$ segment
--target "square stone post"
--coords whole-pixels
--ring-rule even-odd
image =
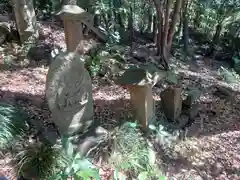
[[[84,38],[83,34],[82,19],[84,19],[89,16],[88,15],[83,9],[75,5],[64,5],[62,9],[57,15],[60,15],[61,19],[63,20],[64,26],[65,40],[67,47],[68,52],[77,52],[80,54],[84,53],[83,52],[83,42]]]
[[[121,85],[127,87],[130,93],[132,109],[132,113],[134,117],[137,121],[138,120],[143,130],[146,130],[150,121],[154,119],[155,119],[155,103],[152,94],[152,88],[158,81],[166,76],[166,72],[164,71],[160,71],[154,67],[145,65],[141,67],[127,69],[116,81],[116,83]]]
[[[82,52],[82,47],[84,36],[83,38],[82,28],[82,24],[80,20],[77,20],[65,18],[63,20],[64,25],[65,41],[67,46],[67,50],[70,52],[74,52],[77,48],[78,50],[78,51]]]
[[[131,101],[132,108],[134,117],[138,120],[141,125],[143,129],[146,129],[149,121],[154,118],[155,118],[155,105],[154,100],[152,96],[152,85],[140,86],[129,85],[127,86],[130,93]]]

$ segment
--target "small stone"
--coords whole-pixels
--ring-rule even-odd
[[[218,162],[213,165],[211,170],[213,175],[216,176],[222,173],[222,172],[224,168],[222,164]]]
[[[44,100],[42,98],[38,97],[33,97],[31,98],[30,99],[31,103],[37,107],[40,108],[44,105]]]

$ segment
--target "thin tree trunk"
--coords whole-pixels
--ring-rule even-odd
[[[155,15],[153,18],[153,41],[156,45],[157,43],[157,38],[158,28],[157,23],[158,25],[157,18]]]
[[[215,33],[211,44],[209,56],[210,56],[214,59],[215,58],[215,54],[216,48],[219,43],[220,39],[220,35],[222,30],[222,24],[221,22],[217,25],[216,30],[216,32]]]
[[[162,44],[163,46],[167,45],[167,39],[169,27],[169,23],[170,11],[172,3],[172,0],[167,0],[166,9],[164,19],[164,26],[162,40]]]
[[[175,4],[173,15],[173,17],[170,28],[168,34],[167,45],[168,43],[168,49],[170,50],[172,43],[173,38],[175,30],[175,27],[179,19],[180,15],[181,6],[182,0],[177,0]]]
[[[148,19],[147,32],[150,33],[152,32],[153,16],[151,10],[151,6],[148,11]]]
[[[187,55],[189,55],[189,39],[188,34],[189,36],[188,20],[188,0],[183,0],[183,7],[184,5],[183,12],[183,38],[184,46],[184,50]]]
[[[130,45],[131,49],[131,53],[132,53],[133,47],[133,39],[134,35],[133,20],[133,11],[132,7],[130,7],[130,10],[129,14],[130,12],[128,22],[129,37]]]
[[[163,7],[162,2],[158,1],[159,0],[154,0],[155,8],[156,6],[157,18],[157,27],[158,31],[157,36],[157,44],[156,42],[157,48],[157,55],[160,56],[162,52],[161,53],[162,48],[161,48],[162,28],[163,23],[162,20],[163,22],[162,15],[162,9]]]

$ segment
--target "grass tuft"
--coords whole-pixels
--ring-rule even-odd
[[[46,144],[39,143],[37,144],[32,144],[27,147],[16,155],[16,159],[17,165],[16,167],[18,175],[20,175],[27,179],[36,178],[40,180],[45,180],[53,175],[66,165],[68,161],[67,161],[66,157],[59,147],[55,146],[46,145]]]
[[[114,145],[112,153],[111,153],[109,161],[113,166],[115,171],[120,171],[125,173],[132,177],[136,177],[143,172],[148,172],[146,173],[151,174],[153,171],[154,166],[153,168],[154,159],[152,162],[152,157],[151,157],[153,154],[150,148],[137,127],[135,123],[126,122],[119,128],[115,130],[115,135],[113,138]]]
[[[16,108],[11,105],[4,103],[0,103],[0,147],[1,149],[5,149],[10,147],[14,145],[16,142],[18,140],[24,135],[28,128],[26,116],[20,110]]]

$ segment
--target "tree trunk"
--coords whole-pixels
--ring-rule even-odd
[[[168,42],[167,41],[168,32],[169,28],[169,23],[170,11],[172,3],[172,0],[167,0],[166,9],[164,19],[164,26],[162,40],[162,45],[165,46],[166,46]]]
[[[183,7],[184,5],[183,14],[183,36],[184,50],[187,56],[188,54],[189,56],[189,39],[188,34],[189,36],[188,20],[188,0],[183,0]]]
[[[170,52],[172,44],[173,37],[175,30],[176,25],[179,19],[180,15],[181,6],[182,0],[177,0],[175,3],[171,24],[169,29],[169,21],[171,5],[172,5],[172,0],[167,0],[166,5],[165,14],[163,17],[163,2],[158,0],[154,0],[154,3],[156,8],[158,24],[157,49],[157,55],[161,57],[161,62],[165,69],[169,69],[168,61],[170,56]]]
[[[180,13],[182,0],[177,0],[175,4],[173,15],[173,16],[170,28],[168,34],[167,45],[168,43],[168,53],[170,53],[171,45],[172,47],[172,42],[175,30],[176,25],[179,20],[180,16]]]
[[[158,32],[157,28],[158,29],[157,23],[158,25],[157,18],[155,15],[153,18],[153,41],[156,45],[157,43],[157,30]]]
[[[208,55],[214,59],[215,58],[215,54],[216,48],[218,45],[220,40],[220,36],[222,29],[222,24],[221,22],[217,25],[216,30],[216,32],[215,33],[210,47],[210,51]]]
[[[129,36],[129,40],[131,43],[132,44],[134,34],[133,23],[133,10],[131,6],[130,9],[128,23]]]
[[[149,8],[148,13],[148,19],[147,32],[150,33],[152,32],[153,18],[152,11],[151,13],[151,8]]]
[[[157,44],[156,42],[157,48],[157,55],[160,56],[161,56],[162,52],[161,49],[162,51],[161,44],[162,33],[163,17],[162,13],[163,7],[163,6],[161,2],[157,0],[154,0],[155,5],[157,14],[157,31],[158,29],[157,38]]]

